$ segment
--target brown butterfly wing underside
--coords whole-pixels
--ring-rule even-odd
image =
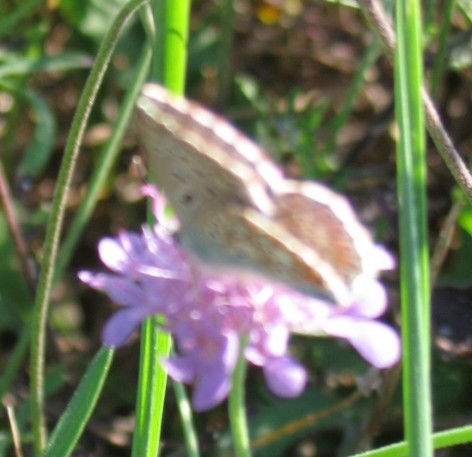
[[[170,94],[163,88],[154,84],[146,84],[137,104],[139,139],[148,155],[151,169],[181,222],[181,242],[195,257],[206,265],[226,268],[239,274],[256,273],[314,295],[328,295],[340,303],[346,303],[352,280],[363,271],[367,257],[373,246],[370,236],[357,218],[346,199],[318,184],[285,180],[279,170],[264,151],[221,118],[197,104]]]
[[[301,292],[314,296],[328,296],[340,304],[347,304],[349,300],[349,283],[337,273],[336,269],[325,260],[313,246],[306,245],[302,239],[298,239],[282,224],[251,208],[232,208],[214,215],[212,223],[205,226],[207,237],[213,239],[216,244],[225,246],[235,265],[240,261],[241,265],[250,273],[269,278],[281,284],[287,284]]]
[[[182,98],[173,96],[162,87],[154,84],[146,84],[138,101],[138,126],[139,138],[149,156],[151,168],[180,220],[184,223],[190,214],[193,218],[195,212],[203,206],[210,207],[221,202],[225,205],[235,203],[244,206],[252,206],[265,213],[271,212],[273,208],[268,189],[283,179],[279,170],[261,149],[220,117],[194,103]],[[193,198],[193,209],[188,206],[188,198]]]
[[[378,256],[377,247],[374,243],[370,234],[360,221],[350,205],[347,199],[324,186],[313,182],[301,182],[286,180],[281,190],[274,198],[276,208],[272,220],[287,231],[308,248],[316,247],[317,254],[327,263],[332,266],[348,285],[362,272],[366,272],[374,256]]]

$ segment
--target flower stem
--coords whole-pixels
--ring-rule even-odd
[[[233,383],[229,399],[229,415],[233,438],[236,457],[250,457],[251,455],[246,413],[244,403],[244,385],[246,369],[246,361],[244,357],[244,350],[247,344],[248,336],[242,336],[240,342],[240,352],[237,364],[233,374]]]

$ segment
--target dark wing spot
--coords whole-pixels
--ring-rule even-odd
[[[193,204],[194,202],[194,197],[193,195],[189,193],[186,193],[181,196],[181,203],[185,206],[189,206]]]

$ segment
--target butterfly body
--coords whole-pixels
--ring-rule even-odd
[[[227,271],[240,275],[258,275],[292,287],[310,295],[328,297],[341,304],[349,303],[353,281],[360,275],[374,275],[389,263],[386,255],[381,253],[345,198],[317,183],[285,179],[279,169],[264,151],[220,117],[197,104],[171,94],[156,84],[146,84],[137,104],[138,122],[138,137],[148,155],[152,172],[174,210],[181,224],[180,237],[182,244],[192,256],[204,265],[219,271]]]

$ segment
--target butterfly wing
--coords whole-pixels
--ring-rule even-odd
[[[270,213],[273,207],[270,194],[273,187],[283,180],[281,172],[270,160],[264,151],[221,118],[195,103],[183,98],[174,96],[157,84],[146,84],[137,103],[138,121],[137,125],[138,137],[149,157],[151,169],[158,183],[164,191],[182,224],[191,223],[197,212],[216,206],[221,202],[253,207],[264,213]]]
[[[282,284],[287,284],[305,294],[328,297],[341,304],[347,304],[349,300],[350,288],[342,276],[315,249],[308,249],[303,240],[299,240],[294,236],[281,224],[269,217],[251,208],[244,208],[233,206],[222,208],[211,216],[211,221],[203,225],[205,229],[204,238],[212,241],[212,252],[214,265],[243,277],[249,273],[253,275],[258,275]],[[217,247],[224,250],[224,262],[218,263],[221,257]]]
[[[182,245],[202,264],[235,272],[239,275],[257,274],[288,285],[308,294],[328,296],[342,305],[349,302],[352,281],[359,275],[366,273],[375,276],[382,267],[372,262],[372,254],[378,254],[369,234],[360,222],[346,199],[319,184],[286,180],[264,151],[220,117],[202,107],[183,98],[173,96],[163,88],[154,84],[146,84],[137,104],[138,124],[138,137],[149,156],[151,168],[180,220]],[[392,261],[387,255],[382,258]]]
[[[305,181],[299,182],[286,180],[274,198],[276,208],[273,215],[273,220],[306,246],[307,249],[313,250],[339,274],[349,285],[359,274],[377,275],[379,270],[389,266],[377,261],[387,254],[382,251],[375,245],[369,232],[360,221],[346,198],[317,183]]]

